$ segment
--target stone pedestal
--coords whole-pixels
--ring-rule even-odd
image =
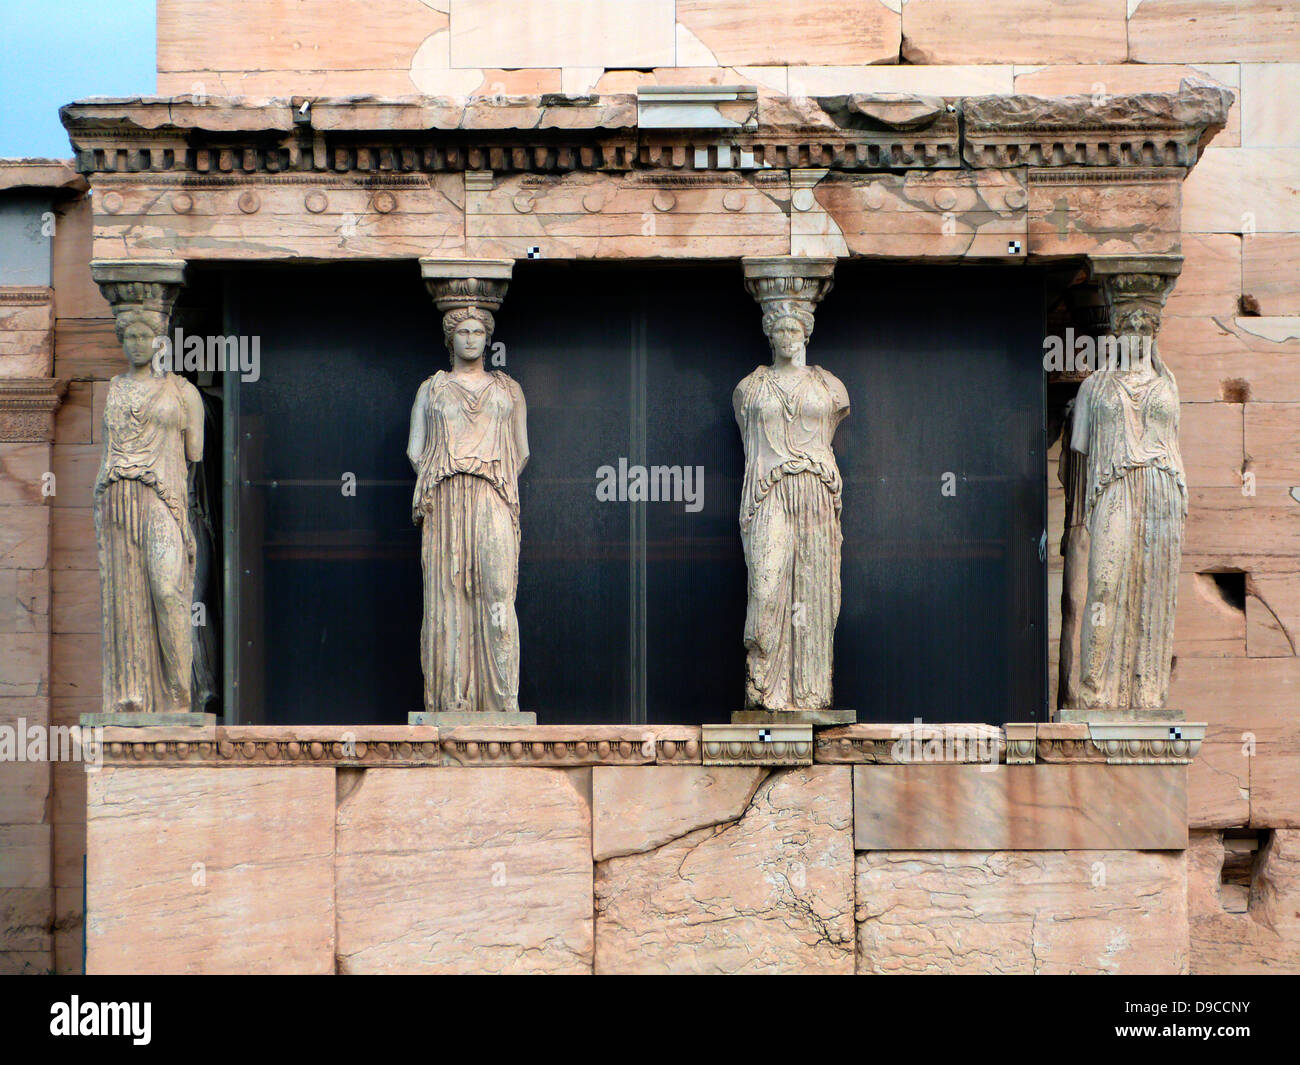
[[[702,761],[704,765],[725,766],[796,766],[811,765],[813,760],[813,730],[811,724],[756,724],[703,725],[701,729]]]
[[[85,727],[113,727],[136,728],[169,727],[178,726],[182,727],[213,728],[218,724],[217,715],[211,713],[169,712],[149,713],[99,713],[83,713],[80,717],[80,726]]]
[[[1184,710],[1165,708],[1125,708],[1121,709],[1081,708],[1061,708],[1057,713],[1056,720],[1061,723],[1081,723],[1079,724],[1118,722],[1159,722],[1172,721],[1179,722],[1188,720],[1187,714]]]
[[[436,712],[421,711],[408,714],[408,725],[428,725],[445,728],[463,726],[536,726],[536,714],[532,712],[511,712],[507,713],[487,712]]]
[[[794,709],[783,711],[759,710],[745,710],[732,712],[731,721],[733,725],[768,724],[804,724],[820,727],[856,724],[856,711],[852,709],[841,709],[823,708],[821,709]]]

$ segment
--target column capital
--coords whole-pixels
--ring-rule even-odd
[[[515,261],[511,259],[447,259],[426,257],[419,260],[424,282],[438,309],[443,312],[472,307],[492,313],[499,309],[505,297]]]
[[[176,301],[186,280],[187,266],[185,260],[92,260],[90,273],[117,317],[127,310],[156,312],[169,320]]]
[[[1182,269],[1183,259],[1182,255],[1147,255],[1143,256],[1095,256],[1090,258],[1090,276],[1099,282],[1109,305],[1112,319],[1119,310],[1140,307],[1153,313],[1157,319]]]
[[[837,259],[830,257],[781,256],[777,257],[742,257],[741,262],[746,288],[762,308],[766,328],[772,318],[787,314],[806,319],[810,333],[812,317],[816,307],[833,286],[833,274]]]

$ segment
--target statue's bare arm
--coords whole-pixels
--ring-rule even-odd
[[[1087,454],[1089,441],[1089,405],[1096,377],[1088,377],[1081,385],[1072,409],[1072,427],[1070,443],[1071,450],[1083,454]]]
[[[204,410],[201,396],[197,388],[185,381],[182,391],[186,417],[184,434],[186,457],[189,462],[198,462],[203,458],[204,442]]]
[[[428,399],[428,390],[425,385],[421,385],[412,408],[407,453],[412,468],[418,471],[420,461],[423,455],[425,444],[425,416]]]
[[[850,403],[847,390],[841,381],[833,374],[828,371],[822,370],[829,385],[832,397],[835,404],[834,422],[836,426],[847,417],[850,411]]]
[[[516,449],[519,456],[519,469],[521,470],[526,466],[530,456],[526,424],[526,404],[522,390],[517,382],[513,382],[514,386],[514,404],[512,414],[512,425]]]

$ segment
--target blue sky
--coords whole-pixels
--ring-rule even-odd
[[[57,115],[60,105],[92,95],[115,96],[155,93],[155,0],[0,0],[0,157],[70,157],[71,149]]]

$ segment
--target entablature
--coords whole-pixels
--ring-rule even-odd
[[[813,98],[773,96],[734,87],[578,97],[250,99],[138,98],[76,102],[61,111],[81,170],[94,189],[94,257],[211,260],[396,259],[435,254],[468,258],[671,259],[780,255],[1007,261],[1121,254],[1177,254],[1180,250],[1181,183],[1209,138],[1223,126],[1233,96],[1224,90],[1185,83],[1178,93],[1094,97],[935,97],[865,93]]]
[[[989,96],[949,98],[866,93],[808,98],[759,95],[706,105],[690,92],[578,96],[419,97],[256,100],[212,97],[94,99],[67,105],[61,111],[81,174],[128,173],[429,173],[487,169],[498,171],[789,169],[816,167],[849,171],[910,169],[1087,166],[1192,167],[1205,143],[1224,125],[1232,97],[1226,90],[1184,83],[1179,92],[1092,97]],[[725,106],[740,111],[712,119]],[[680,121],[664,115],[677,109]]]

